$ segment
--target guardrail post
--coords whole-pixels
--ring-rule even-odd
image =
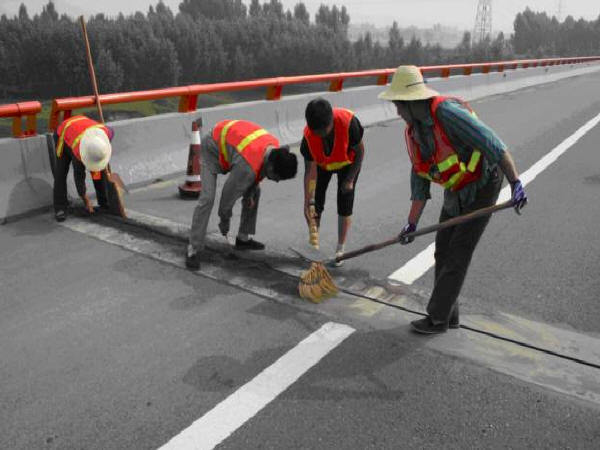
[[[378,76],[377,81],[377,85],[387,85],[389,76],[387,74],[383,74],[383,75]]]
[[[267,88],[266,99],[269,100],[279,100],[281,97],[282,89],[282,85],[272,85],[274,86],[270,86]]]
[[[180,97],[179,108],[179,112],[192,112],[196,110],[197,108],[197,104],[198,96],[196,95],[186,95]]]
[[[463,70],[463,75],[466,75],[467,76],[472,74],[472,67],[465,67]]]
[[[450,69],[448,68],[445,68],[441,69],[441,77],[444,78],[448,78],[450,75]]]
[[[342,90],[343,89],[343,85],[344,79],[342,78],[334,80],[333,80],[330,82],[329,91],[333,92],[337,92]]]

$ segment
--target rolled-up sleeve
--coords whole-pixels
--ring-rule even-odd
[[[418,176],[411,167],[410,181],[411,191],[411,200],[429,200],[431,197],[430,192],[430,188],[431,182],[423,177]]]
[[[480,150],[487,161],[493,164],[497,164],[502,158],[507,147],[503,141],[499,138],[495,132],[479,119],[471,114],[464,106],[455,101],[445,101],[438,107],[436,115],[445,131],[452,142],[459,142],[471,148]]]

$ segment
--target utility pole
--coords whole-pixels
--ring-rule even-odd
[[[477,11],[475,20],[475,24],[472,36],[472,44],[476,43],[486,39],[489,35],[491,39],[492,31],[492,0],[478,0]]]

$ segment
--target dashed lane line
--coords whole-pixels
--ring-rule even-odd
[[[600,122],[600,113],[575,132],[542,158],[535,163],[525,172],[519,176],[524,186],[531,182],[562,155]],[[388,277],[391,281],[395,281],[410,285],[412,284],[434,266],[435,262],[434,257],[435,243],[432,243]],[[511,193],[510,186],[506,185],[502,190],[497,203],[501,203],[510,199]]]

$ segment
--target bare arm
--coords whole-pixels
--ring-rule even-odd
[[[408,219],[408,223],[412,224],[416,226],[420,219],[422,213],[425,207],[427,200],[412,200],[411,207],[409,213]]]
[[[515,164],[511,154],[508,150],[505,150],[499,164],[503,172],[511,185],[520,178]]]
[[[305,217],[309,226],[310,226],[309,213],[309,209],[312,204],[314,204],[314,200],[316,187],[317,170],[317,166],[315,162],[305,159],[304,189],[304,209]]]

